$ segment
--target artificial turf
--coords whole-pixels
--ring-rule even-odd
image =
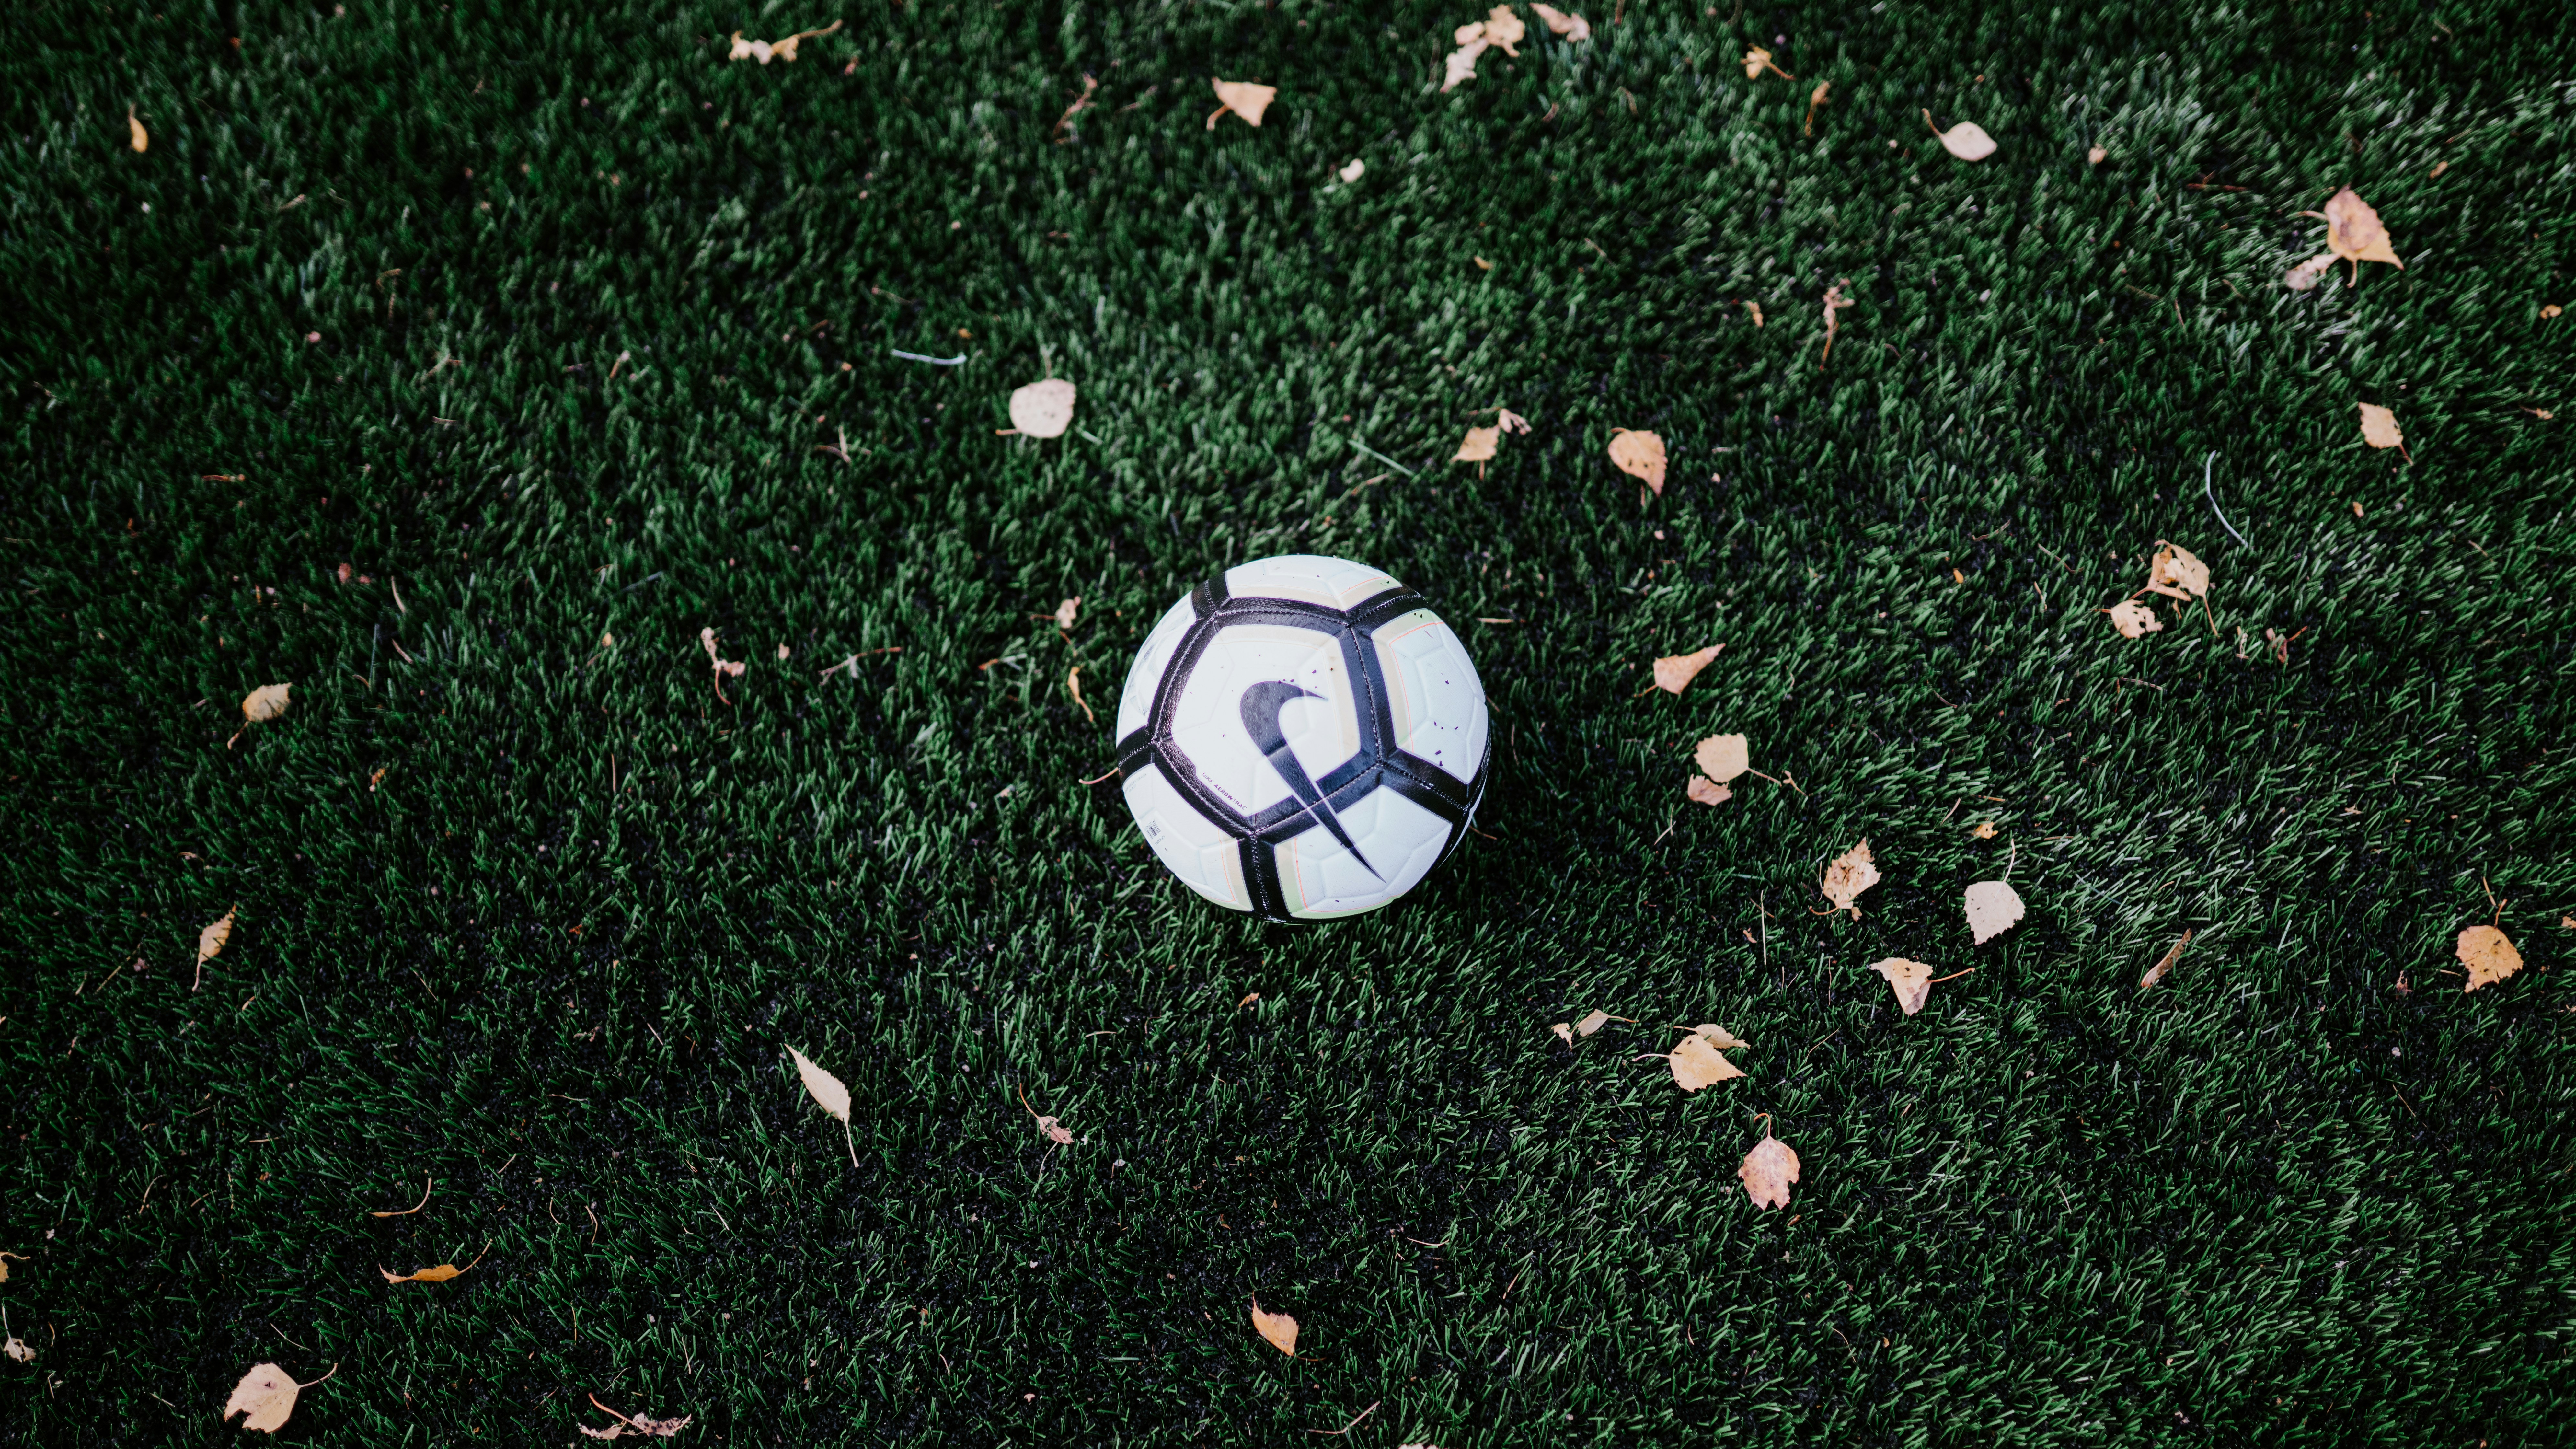
[[[570,1443],[598,1411],[695,1416],[680,1444],[1310,1443],[1382,1444],[2538,1444],[2570,1420],[2571,604],[2570,328],[2576,27],[2537,6],[1734,7],[1590,1],[1588,44],[1531,36],[1444,96],[1440,60],[1477,4],[529,5],[31,6],[0,69],[0,371],[6,382],[8,972],[0,982],[0,1305],[34,1361],[0,1363],[0,1444],[200,1444],[253,1361],[313,1380],[282,1440],[365,1446]],[[1290,550],[1361,557],[1422,590],[1463,632],[1492,699],[1494,781],[1475,838],[1396,908],[1317,930],[1247,925],[1188,895],[1147,853],[1109,780],[1116,690],[1141,628],[1197,578]],[[2105,621],[2165,538],[2209,561],[2210,606],[2129,641]],[[2379,208],[2403,259],[2284,288],[2342,183]],[[1744,1078],[1685,1097],[1651,1054],[1703,1019],[1749,1037]],[[1000,437],[1008,390],[1053,372],[1081,388],[1074,433]],[[1693,739],[1745,731],[1757,771],[1714,810],[1685,800]],[[1886,874],[1855,919],[1814,913],[1819,865],[1865,837]],[[2529,964],[2466,995],[2450,943],[2492,909]],[[1756,1211],[1733,1169],[1766,1130],[1805,1163],[1788,1210]],[[1613,427],[1662,434],[1673,479],[1650,503],[1603,456]],[[2030,916],[1972,948],[1959,892],[2007,872]],[[1910,1020],[1864,964],[1891,955],[1959,972]],[[1264,126],[1203,125],[1216,75],[1279,86]],[[791,1044],[849,1083],[851,1142],[799,1090]],[[1534,421],[1480,472],[1447,456],[1499,404]],[[772,38],[843,19],[792,63],[727,62],[727,35]],[[1724,643],[1687,694],[1639,693],[1649,658]],[[1921,110],[2000,141],[1974,166],[1939,151]],[[1252,1296],[1304,1325],[1293,1362],[1252,1335]],[[2407,456],[2362,445],[2356,403],[2395,409]],[[198,928],[237,906],[231,941],[191,980]],[[389,1286],[380,1275],[481,1254],[454,1282]],[[241,697],[291,682],[286,716],[244,728]],[[1548,1029],[1596,1007],[1623,1019],[1568,1047]],[[2154,992],[2138,976],[2186,928],[2193,944]],[[699,631],[749,668],[717,692]],[[1829,360],[1820,299],[1850,279]],[[1748,43],[1798,78],[1743,76]]]

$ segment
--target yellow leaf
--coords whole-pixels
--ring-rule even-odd
[[[1576,1022],[1573,1029],[1579,1035],[1587,1037],[1595,1033],[1611,1019],[1606,1012],[1596,1009],[1583,1017]]]
[[[1795,1152],[1778,1139],[1767,1137],[1747,1153],[1739,1169],[1739,1177],[1757,1208],[1786,1207],[1790,1200],[1790,1185],[1800,1180],[1800,1164]]]
[[[2492,925],[2480,925],[2465,929],[2459,934],[2455,948],[2457,958],[2468,968],[2469,980],[2463,991],[2472,991],[2504,979],[2521,969],[2522,959],[2517,949],[2501,930]]]
[[[1289,1315],[1267,1312],[1260,1307],[1255,1296],[1250,1307],[1252,1324],[1261,1337],[1284,1354],[1294,1357],[1299,1327],[1296,1319]]]
[[[407,1282],[435,1283],[448,1281],[460,1276],[481,1261],[482,1253],[478,1253],[475,1259],[462,1267],[449,1262],[398,1276],[380,1266],[379,1271],[388,1284]],[[488,1241],[483,1252],[488,1252]]]
[[[0,1250],[0,1284],[8,1281],[9,1273],[8,1260],[26,1261],[30,1260],[27,1256]]]
[[[1014,427],[1024,435],[1044,439],[1059,437],[1069,428],[1076,397],[1076,386],[1069,381],[1050,378],[1026,385],[1014,391],[1009,398],[1009,413]]]
[[[1697,1035],[1709,1041],[1712,1046],[1724,1049],[1747,1048],[1751,1043],[1738,1038],[1721,1025],[1713,1023],[1702,1023],[1692,1028]]]
[[[1933,124],[1929,110],[1925,108],[1923,116],[1945,150],[1958,159],[1973,162],[1985,159],[1996,151],[1998,143],[1976,123],[1961,121],[1945,132]]]
[[[1713,806],[1725,803],[1734,797],[1729,787],[1702,776],[1693,776],[1686,788],[1687,797],[1698,803]]]
[[[2102,612],[2107,613],[2118,632],[2125,637],[2135,639],[2148,633],[2160,631],[2164,627],[2149,606],[2139,600],[2125,600]]]
[[[136,117],[134,107],[130,105],[128,111],[131,149],[138,153],[147,152],[149,144],[149,137],[146,129]]]
[[[2324,216],[2328,224],[2328,245],[2334,255],[2350,261],[2371,260],[2404,267],[2391,244],[2389,234],[2374,210],[2348,186],[2340,189],[2325,205]]]
[[[1574,1040],[1571,1025],[1567,1023],[1559,1023],[1551,1025],[1550,1030],[1570,1046]]]
[[[810,1095],[826,1113],[847,1125],[851,1119],[851,1096],[846,1086],[841,1080],[812,1061],[791,1046],[790,1053],[795,1062],[803,1085]]]
[[[201,929],[197,950],[197,964],[201,966],[220,952],[228,941],[233,930],[236,907],[228,910],[222,917]]]
[[[2181,547],[2160,540],[2151,559],[2150,586],[2163,591],[2179,590],[2181,595],[2204,597],[2209,590],[2210,574],[2206,564]]]
[[[254,723],[265,722],[281,717],[289,707],[292,685],[283,683],[260,686],[249,693],[242,702],[241,708],[247,720]]]
[[[1696,1034],[1685,1038],[1675,1046],[1669,1056],[1669,1065],[1673,1078],[1682,1090],[1693,1093],[1717,1082],[1744,1077],[1745,1073],[1723,1057],[1708,1038]]]
[[[242,1428],[274,1434],[286,1424],[296,1404],[301,1386],[277,1364],[262,1362],[252,1366],[237,1384],[219,1417],[219,1421],[228,1421],[236,1414],[245,1415]]]
[[[1881,974],[1891,987],[1904,1015],[1909,1017],[1920,1012],[1928,1001],[1931,967],[1927,964],[1903,958],[1889,958],[1872,964],[1869,969]]]
[[[1717,657],[1724,645],[1712,645],[1691,653],[1658,658],[1653,663],[1654,685],[1674,694],[1680,694],[1704,668]]]
[[[1276,87],[1247,82],[1212,79],[1212,86],[1222,106],[1208,117],[1207,128],[1212,130],[1217,120],[1227,111],[1231,111],[1256,128],[1261,125],[1264,113],[1277,94]]]
[[[1496,457],[1501,428],[1497,427],[1469,428],[1452,461],[1469,462],[1484,462]]]
[[[1589,26],[1584,17],[1559,11],[1548,5],[1541,3],[1531,5],[1534,12],[1550,31],[1572,43],[1582,43],[1589,40]]]
[[[1694,759],[1700,770],[1714,782],[1726,783],[1749,770],[1748,736],[1740,733],[1709,736],[1699,741],[1694,749]]]
[[[1819,890],[1836,909],[1848,910],[1854,920],[1862,914],[1855,903],[1857,896],[1877,883],[1881,877],[1865,839],[1830,863],[1822,875]]]
[[[2368,445],[2376,449],[2398,448],[2403,450],[2404,444],[2402,432],[2391,409],[2370,403],[2359,403],[2362,436]]]
[[[1748,79],[1757,79],[1765,69],[1785,79],[1795,80],[1794,76],[1780,69],[1774,62],[1772,52],[1759,46],[1752,46],[1747,49],[1742,62]]]
[[[1963,907],[1975,944],[1980,944],[2013,927],[2025,914],[2024,904],[2008,883],[1999,880],[1977,882],[1967,887],[1963,899]]]
[[[1616,429],[1607,450],[1610,460],[1624,472],[1640,479],[1659,496],[1664,486],[1667,462],[1665,445],[1658,435],[1649,431]]]
[[[1999,832],[1997,827],[1992,821],[1983,821],[1974,826],[1970,832],[1973,837],[1979,839],[1988,839],[1995,838]]]
[[[2179,960],[2193,933],[2188,928],[2159,961],[2146,972],[2142,978],[2140,985],[2142,991],[2156,986]]]

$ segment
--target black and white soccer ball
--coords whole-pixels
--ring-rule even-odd
[[[1485,693],[1460,639],[1417,595],[1380,570],[1333,557],[1289,554],[1238,566],[1190,591],[1152,629],[1127,675],[1116,720],[1125,799],[1155,854],[1184,883],[1220,906],[1274,920],[1319,922],[1385,906],[1415,887],[1464,836],[1487,784],[1489,727]]]

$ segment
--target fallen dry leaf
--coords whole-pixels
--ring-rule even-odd
[[[29,1363],[35,1356],[35,1350],[23,1341],[11,1334],[4,1343],[0,1343],[0,1351],[13,1361],[20,1363]]]
[[[380,1266],[379,1271],[388,1284],[411,1282],[435,1283],[448,1281],[460,1276],[478,1264],[484,1254],[479,1252],[475,1259],[462,1267],[449,1263],[445,1263],[406,1274],[396,1275]],[[488,1241],[483,1252],[488,1252]]]
[[[2562,314],[2564,308],[2559,304],[2546,304],[2540,310],[2539,315],[2543,320],[2552,319]]]
[[[1075,385],[1067,380],[1050,378],[1022,386],[1011,394],[1008,406],[1012,424],[1021,434],[1048,440],[1062,435],[1070,425],[1077,392]]]
[[[1925,109],[1923,113],[1927,126],[1931,127],[1945,150],[1958,159],[1973,162],[1985,159],[1996,151],[1998,143],[1976,123],[1963,121],[1944,132],[1934,124],[1929,111]]]
[[[1970,830],[1972,837],[1979,839],[1988,839],[1995,838],[2000,831],[1993,821],[1981,821]]]
[[[628,1416],[600,1403],[593,1394],[589,1399],[600,1411],[618,1419],[619,1423],[602,1430],[585,1425],[576,1426],[584,1437],[607,1440],[633,1434],[642,1437],[672,1437],[692,1423],[693,1415],[669,1419],[656,1419],[642,1415]]]
[[[1531,429],[1531,425],[1527,419],[1504,408],[1497,408],[1496,426],[1502,432],[1508,434],[1527,434]]]
[[[228,1422],[237,1414],[245,1415],[241,1428],[274,1434],[285,1425],[294,1410],[301,1389],[310,1385],[299,1384],[277,1364],[262,1362],[253,1365],[238,1382],[219,1417],[219,1422]]]
[[[2518,950],[2499,928],[2493,925],[2478,925],[2463,930],[2458,936],[2455,948],[2457,958],[2468,968],[2469,980],[2463,991],[2471,991],[2502,980],[2518,971],[2523,963]]]
[[[797,1067],[801,1082],[815,1102],[829,1115],[842,1122],[853,1166],[857,1166],[851,1122],[852,1100],[846,1084],[791,1046],[790,1053]]]
[[[135,108],[130,105],[128,111],[128,119],[130,131],[130,145],[132,150],[138,153],[147,152],[149,144],[149,136],[144,126],[136,117]]]
[[[1757,1208],[1786,1207],[1790,1200],[1790,1185],[1799,1180],[1800,1164],[1795,1152],[1777,1138],[1767,1137],[1746,1154],[1739,1168],[1739,1177]]]
[[[1515,45],[1526,36],[1526,27],[1509,5],[1496,5],[1490,9],[1482,28],[1484,38],[1514,58],[1520,58]]]
[[[1753,324],[1758,328],[1765,326],[1765,320],[1763,312],[1758,302],[1751,300],[1746,300],[1742,303],[1749,311]]]
[[[1482,463],[1496,457],[1501,429],[1496,427],[1470,427],[1451,461]]]
[[[1975,943],[1980,945],[2014,926],[2025,914],[2024,904],[2008,883],[1999,879],[1972,883],[1964,893],[1963,906]]]
[[[2148,633],[2160,631],[2164,627],[2151,608],[2143,602],[2133,599],[2123,601],[2102,612],[2107,613],[2118,632],[2125,637],[2135,639]]]
[[[714,675],[714,686],[721,701],[725,698],[721,684],[726,677],[739,677],[747,671],[747,661],[729,661],[720,657],[717,645],[715,632],[711,626],[702,626],[700,637],[701,644],[710,659]]]
[[[2140,983],[2140,990],[2150,989],[2159,983],[2180,958],[2193,933],[2188,928],[2183,935],[2144,975]]]
[[[1546,4],[1540,3],[1531,5],[1534,12],[1550,31],[1572,43],[1587,42],[1590,34],[1588,22],[1580,15],[1561,12]]]
[[[1659,496],[1664,486],[1667,462],[1665,445],[1658,435],[1650,431],[1615,429],[1608,448],[1609,459],[1622,471],[1640,479]]]
[[[1657,658],[1652,665],[1654,686],[1676,694],[1681,693],[1702,670],[1717,657],[1724,645],[1712,645],[1690,653]]]
[[[282,716],[289,708],[292,685],[280,683],[261,686],[250,692],[244,699],[241,706],[245,718],[252,723],[268,722]]]
[[[1460,28],[1458,48],[1445,58],[1442,90],[1445,94],[1474,76],[1476,61],[1490,44],[1483,36],[1480,23]]]
[[[1810,103],[1802,128],[1802,134],[1811,136],[1813,115],[1818,108],[1827,101],[1831,85],[1829,79],[1820,82],[1811,90]]]
[[[2303,291],[2313,289],[2318,283],[2322,275],[2336,258],[2334,253],[2328,252],[2311,258],[2296,265],[2284,276],[2284,284],[2291,289]]]
[[[1574,1038],[1570,1023],[1561,1023],[1551,1025],[1550,1030],[1569,1046],[1573,1043]]]
[[[1762,47],[1752,46],[1747,49],[1742,62],[1748,79],[1757,79],[1765,69],[1785,79],[1795,80],[1794,76],[1780,69],[1774,62],[1772,52]]]
[[[829,26],[819,29],[800,32],[775,42],[745,41],[739,31],[731,33],[728,59],[735,60],[750,58],[765,66],[774,58],[786,62],[794,62],[798,56],[798,49],[803,39],[819,37],[837,32],[844,22],[836,20]]]
[[[1081,600],[1076,596],[1062,601],[1054,613],[1054,621],[1060,630],[1070,631],[1076,621]]]
[[[2328,225],[2327,243],[2333,254],[2353,263],[2356,280],[2358,262],[2366,259],[2404,267],[2393,249],[2388,232],[2373,209],[2347,185],[2340,189],[2326,204],[2322,214]]]
[[[1267,1312],[1260,1307],[1256,1297],[1251,1300],[1251,1322],[1261,1337],[1284,1354],[1294,1357],[1299,1327],[1296,1319],[1285,1314]]]
[[[1248,82],[1232,82],[1212,78],[1212,87],[1221,103],[1220,108],[1208,116],[1207,127],[1210,131],[1225,112],[1231,111],[1257,129],[1262,123],[1264,113],[1277,94],[1277,87]]]
[[[1074,1133],[1060,1125],[1060,1120],[1053,1116],[1037,1116],[1036,1121],[1039,1130],[1052,1142],[1059,1145],[1070,1145],[1074,1140]]]
[[[1838,328],[1838,312],[1842,309],[1855,304],[1853,300],[1842,297],[1841,286],[1849,279],[1843,279],[1828,288],[1823,300],[1823,308],[1826,326],[1826,338],[1820,362],[1828,359]]]
[[[25,1261],[31,1260],[27,1256],[5,1251],[0,1251],[0,1283],[5,1283],[9,1277],[8,1263],[10,1260]]]
[[[1574,1031],[1579,1035],[1587,1037],[1595,1033],[1611,1019],[1607,1013],[1596,1009],[1578,1020],[1574,1025]]]
[[[2211,582],[2207,564],[2179,546],[2160,539],[2151,560],[2150,587],[2174,597],[2201,597],[2207,594]]]
[[[2368,445],[2376,449],[2398,448],[2411,464],[2411,454],[2406,453],[2402,432],[2391,409],[2370,403],[2359,403],[2362,436]]]
[[[1702,776],[1694,776],[1685,788],[1688,798],[1698,803],[1713,806],[1725,803],[1733,798],[1733,793],[1728,786]]]
[[[1366,171],[1365,161],[1359,158],[1355,158],[1344,166],[1337,173],[1341,181],[1347,184],[1357,182]]]
[[[1729,782],[1749,769],[1748,737],[1741,733],[1708,736],[1698,742],[1694,751],[1694,760],[1700,770],[1713,781],[1719,783]]]
[[[221,952],[233,930],[237,906],[230,909],[220,918],[204,927],[200,933],[197,949],[197,964],[199,968]]]
[[[2088,164],[2097,165],[2108,157],[2106,148],[2096,145],[2089,149],[2087,155]]]
[[[1872,964],[1867,968],[1882,975],[1891,987],[1904,1015],[1909,1017],[1920,1012],[1927,1001],[1932,968],[1927,964],[1903,958],[1889,958]]]
[[[1822,875],[1819,889],[1835,908],[1849,911],[1852,919],[1859,920],[1861,913],[1855,902],[1857,896],[1878,882],[1881,877],[1865,839],[1830,863]]]
[[[1686,1092],[1694,1092],[1720,1081],[1744,1077],[1746,1073],[1724,1058],[1708,1038],[1694,1034],[1677,1043],[1669,1055],[1670,1071],[1677,1085]]]
[[[1750,1043],[1737,1037],[1721,1025],[1713,1023],[1701,1023],[1691,1029],[1699,1036],[1709,1041],[1712,1046],[1725,1049],[1748,1048]]]

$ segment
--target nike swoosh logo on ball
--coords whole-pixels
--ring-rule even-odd
[[[1366,859],[1338,819],[1327,800],[1297,760],[1279,724],[1279,713],[1286,704],[1298,698],[1325,698],[1289,682],[1268,681],[1251,685],[1241,695],[1238,709],[1249,736],[1300,803],[1374,876],[1384,879]]]

